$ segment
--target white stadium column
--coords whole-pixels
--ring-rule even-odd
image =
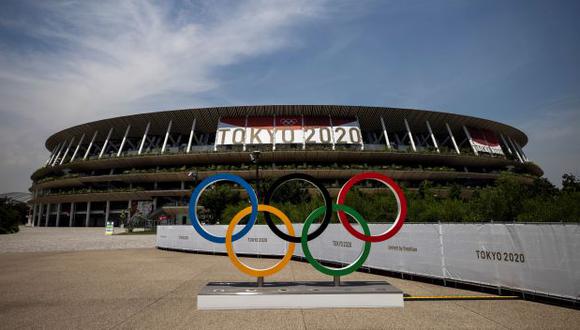
[[[148,122],[145,129],[142,140],[141,141],[140,146],[138,151],[138,155],[141,155],[142,152],[145,144],[150,127],[150,122]]]
[[[109,221],[110,213],[110,201],[108,200],[106,201],[105,218],[105,224]]]
[[[78,152],[83,141],[85,137],[85,134],[83,133],[75,150],[72,155],[70,160],[69,163],[73,162]]]
[[[54,161],[57,155],[57,154],[62,146],[64,142],[63,142],[59,144],[58,144],[56,148],[55,148],[52,156],[48,165],[52,165],[52,164]]]
[[[512,140],[517,149],[518,149],[524,160],[525,161],[529,161],[529,160],[521,147],[517,142]]]
[[[500,133],[500,137],[504,144],[504,145],[509,153],[513,155],[514,155],[514,154],[505,138],[502,133],[501,135]]]
[[[130,123],[127,127],[123,137],[116,156],[119,157],[121,154],[124,146],[131,127]]]
[[[214,142],[214,146],[213,150],[214,152],[217,151],[218,140],[217,131],[216,134]],[[221,115],[218,119],[218,127],[220,127],[221,121]]]
[[[447,122],[446,124],[445,122],[446,127],[453,145],[455,150],[457,154],[460,154],[460,151],[457,144],[451,129]]]
[[[404,118],[404,123],[407,130],[408,136],[409,139],[413,150],[414,151],[416,152],[417,151],[413,137],[412,133],[410,129],[410,127],[406,118]]]
[[[91,202],[89,201],[88,200],[86,207],[85,225],[85,227],[89,227],[90,219],[91,206]]]
[[[166,147],[169,137],[169,135],[171,131],[172,124],[172,120],[170,120],[166,131],[164,141],[162,146],[161,153],[162,155],[165,151]]]
[[[37,215],[38,209],[38,205],[39,204],[35,203],[33,204],[32,223],[32,227],[35,227],[35,223]]]
[[[428,120],[427,119],[426,123],[429,133],[435,148],[438,153],[440,153],[440,150],[437,142],[434,135],[430,124]]]
[[[98,157],[100,159],[104,154],[107,148],[108,143],[113,131],[113,127],[112,126],[109,130],[109,131],[102,147],[100,153]]]
[[[48,158],[45,162],[45,166],[47,166],[49,163],[53,155],[53,153],[51,152]]]
[[[56,148],[53,149],[47,161],[46,162],[46,166],[49,166],[52,162],[53,159],[56,154],[58,148],[60,148],[60,144],[58,144]]]
[[[331,115],[329,114],[330,129],[332,145],[332,150],[335,150],[335,146],[334,129]]]
[[[51,204],[49,203],[47,203],[46,206],[45,224],[45,227],[47,227],[49,222],[50,214],[50,208]]]
[[[244,131],[243,144],[243,151],[246,151],[246,136],[248,120],[248,116],[246,114],[245,121]]]
[[[54,167],[59,159],[61,153],[66,145],[66,141],[64,141],[61,145],[58,152],[53,160],[51,165]]]
[[[88,156],[96,138],[98,134],[98,131],[95,131],[91,140],[84,155],[83,160],[86,160]]]
[[[71,202],[69,214],[69,227],[72,227],[73,225],[74,216],[75,212],[75,203],[73,202]]]
[[[61,203],[58,203],[57,205],[56,216],[56,220],[55,227],[59,227],[61,211]]]
[[[67,156],[74,141],[74,136],[70,141],[70,142],[62,157],[60,162],[59,165],[62,165],[64,163],[66,156]]]
[[[362,130],[361,132],[360,136],[361,142],[360,140],[361,144],[361,149],[363,152],[365,148],[364,144],[364,141],[362,133]],[[357,127],[359,127],[360,129],[360,124],[359,119],[357,114],[356,118],[357,122]]]
[[[304,125],[304,116],[305,115],[301,114],[301,121],[303,137],[303,144],[302,149],[305,150],[306,148],[306,137]]]
[[[40,212],[40,204],[38,203],[34,204],[36,205],[36,210],[35,215],[33,221],[33,225],[34,227],[38,226],[38,215]]]
[[[194,136],[194,133],[196,125],[196,118],[194,118],[192,123],[192,127],[191,128],[190,133],[186,150],[186,153],[189,153],[191,150],[191,148]]]
[[[38,209],[38,205],[37,200],[38,196],[37,191],[35,188],[32,192],[32,200],[34,200],[35,201],[33,205],[32,224],[33,227],[37,226],[35,225]]]
[[[276,150],[276,114],[274,114],[273,117],[273,123],[272,121],[273,129],[272,147],[273,152],[274,151]]]
[[[508,135],[508,140],[511,144],[514,151],[518,159],[521,163],[524,163],[524,159],[515,145],[512,139]]]
[[[41,213],[41,216],[40,221],[41,219],[41,222],[43,217],[46,221],[46,216],[48,204],[43,204],[43,212],[45,213]],[[43,225],[46,226],[46,223]]]
[[[38,211],[38,215],[37,222],[39,227],[40,227],[42,218],[43,210],[43,204],[41,203],[39,203]]]
[[[382,126],[383,132],[383,134],[385,139],[385,143],[388,149],[390,149],[392,148],[390,142],[387,131],[385,123],[383,118],[381,115],[380,120]]]
[[[472,148],[473,151],[476,156],[478,155],[478,153],[476,149],[471,136],[468,129],[467,129],[465,125],[461,126],[463,127],[464,133],[465,133],[469,143]]]
[[[50,152],[48,159],[45,161],[45,166],[47,166],[50,162],[53,156],[54,152]]]

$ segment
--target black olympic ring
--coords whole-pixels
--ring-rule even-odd
[[[314,239],[321,235],[329,224],[331,219],[333,202],[327,189],[318,180],[311,176],[303,173],[292,173],[279,178],[271,185],[266,194],[264,200],[264,204],[270,205],[270,200],[276,189],[280,186],[288,181],[299,180],[307,181],[313,185],[320,191],[323,196],[325,208],[325,212],[324,217],[319,227],[314,232],[307,234],[307,241]],[[275,224],[271,218],[270,214],[266,212],[264,215],[267,225],[272,231],[275,234],[280,238],[286,241],[296,243],[301,243],[301,237],[291,236],[281,231]]]

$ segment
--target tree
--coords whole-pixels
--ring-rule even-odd
[[[231,189],[231,187],[223,185],[219,185],[206,190],[200,199],[200,203],[199,204],[203,206],[210,216],[209,221],[214,224],[218,222],[222,217],[223,211],[230,205],[238,204],[241,200],[239,191]]]
[[[15,233],[19,231],[19,223],[24,216],[25,218],[25,212],[23,215],[19,210],[19,208],[12,204],[6,199],[2,199],[0,202],[0,234],[4,234]]]
[[[432,184],[430,181],[424,180],[419,186],[418,193],[418,197],[421,198],[428,198],[432,197],[432,192],[431,190],[433,185]]]
[[[458,184],[454,184],[450,187],[449,192],[449,198],[452,199],[457,200],[461,198],[461,188]]]
[[[275,190],[271,200],[273,202],[283,203],[288,202],[295,204],[306,203],[311,200],[311,196],[308,191],[307,187],[305,187],[305,182],[301,180],[292,180],[280,186]]]
[[[562,177],[562,191],[567,192],[575,192],[580,191],[580,180],[579,180],[572,174],[564,174]]]
[[[554,196],[558,194],[559,192],[557,188],[546,178],[536,178],[533,183],[530,187],[529,191],[531,195],[536,196]]]
[[[528,197],[529,193],[525,185],[520,182],[515,175],[508,173],[504,173],[496,180],[496,186],[482,189],[479,193],[479,198],[472,201],[475,213],[475,219],[481,221],[514,221],[522,209],[522,201]]]
[[[367,222],[394,222],[396,215],[397,206],[395,197],[390,190],[373,192],[365,192],[354,187],[347,195],[345,204],[351,207],[359,212]]]

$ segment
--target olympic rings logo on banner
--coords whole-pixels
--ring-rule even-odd
[[[284,118],[280,120],[281,124],[282,124],[286,126],[290,126],[295,125],[299,122],[298,121],[297,119],[292,119]]]
[[[407,211],[407,204],[403,191],[390,177],[374,172],[366,172],[355,175],[346,182],[339,192],[336,203],[332,202],[328,190],[316,179],[309,175],[301,173],[295,173],[280,177],[269,188],[264,198],[264,204],[259,204],[256,193],[250,184],[241,177],[226,173],[218,174],[205,178],[192,192],[189,204],[189,214],[193,228],[204,238],[212,243],[225,243],[227,253],[233,265],[242,272],[252,276],[261,277],[272,275],[284,268],[291,259],[294,252],[296,243],[300,243],[305,256],[309,263],[316,269],[325,274],[333,276],[344,276],[357,270],[366,260],[370,252],[371,243],[384,241],[394,236],[403,226]],[[230,222],[227,228],[225,236],[217,236],[210,233],[203,228],[197,215],[197,206],[201,195],[207,187],[221,181],[229,181],[240,185],[248,194],[250,205],[237,213]],[[346,196],[353,186],[364,180],[376,180],[386,185],[395,196],[398,210],[395,221],[389,228],[379,235],[371,235],[370,229],[365,219],[355,210],[344,204]],[[289,243],[288,248],[283,258],[272,267],[264,269],[255,269],[244,264],[238,259],[232,244],[246,235],[253,227],[257,219],[259,212],[264,212],[264,217],[269,228],[275,235]],[[340,268],[330,268],[323,265],[313,257],[308,246],[308,242],[315,239],[323,233],[330,223],[332,212],[337,212],[339,220],[345,229],[353,236],[364,242],[363,250],[357,259],[347,266]],[[308,182],[317,188],[323,196],[324,205],[312,211],[305,220],[300,236],[296,236],[290,219],[280,210],[269,204],[276,189],[289,181],[300,180]],[[271,214],[279,218],[287,229],[288,235],[280,230],[271,218]],[[249,215],[249,219],[242,229],[234,234],[236,224]],[[362,228],[363,233],[354,228],[347,219],[347,214],[353,218]],[[311,233],[308,232],[312,224],[321,217],[323,219],[318,228]]]

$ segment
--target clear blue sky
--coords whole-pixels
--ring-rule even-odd
[[[478,116],[511,124],[525,131],[530,138],[527,156],[544,168],[549,179],[557,184],[563,172],[580,173],[580,140],[576,131],[580,126],[580,1],[526,1],[497,0],[471,1],[144,1],[19,1],[0,2],[0,191],[25,191],[30,185],[29,175],[48,157],[43,143],[50,134],[74,124],[131,113],[200,106],[254,104],[339,104],[372,105],[429,109]]]

